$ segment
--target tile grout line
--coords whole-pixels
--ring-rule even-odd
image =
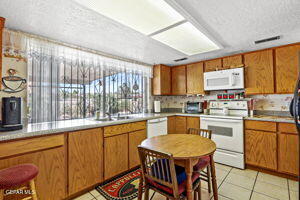
[[[289,200],[291,200],[290,190],[289,186],[289,182],[287,178],[286,180],[287,182],[288,190]]]
[[[249,200],[251,200],[254,190],[255,185],[258,177],[259,172],[258,171],[256,176],[255,179],[251,192]]]
[[[222,183],[218,186],[217,190],[218,188],[218,196],[219,194],[219,189],[224,182],[227,177],[231,172],[233,168],[231,168],[228,172],[228,173],[221,182]],[[223,195],[221,195],[222,196],[230,199],[232,199]],[[209,199],[213,199],[214,196],[213,196]],[[227,170],[222,170],[224,171],[225,171]],[[223,169],[219,169],[221,170]]]

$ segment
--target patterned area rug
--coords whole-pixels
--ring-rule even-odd
[[[127,174],[120,175],[119,177],[106,181],[100,185],[96,187],[96,190],[103,196],[108,200],[131,200],[137,197],[138,196],[138,192],[139,180],[141,173],[141,169],[139,168],[126,173]]]

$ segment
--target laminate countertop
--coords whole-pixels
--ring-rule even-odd
[[[133,117],[129,119],[110,121],[97,121],[91,118],[89,119],[80,119],[68,120],[49,122],[29,124],[27,125],[21,130],[6,132],[0,132],[0,142],[30,137],[48,135],[65,132],[69,132],[86,129],[103,127],[107,126],[116,125],[147,120],[155,119],[164,117],[175,116],[185,116],[200,117],[200,114],[175,113],[161,113],[157,114],[151,113],[147,113],[143,114],[130,115]],[[294,122],[292,118],[288,117],[264,116],[258,115],[260,116],[249,117],[245,117],[246,120],[273,121],[276,122],[281,122],[292,123]]]

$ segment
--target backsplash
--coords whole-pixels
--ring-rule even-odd
[[[272,94],[268,95],[251,95],[246,97],[254,99],[254,108],[255,110],[266,111],[289,111],[289,106],[293,96],[292,94]],[[162,109],[167,108],[179,108],[181,109],[184,103],[188,101],[197,101],[212,100],[216,99],[216,94],[221,92],[211,92],[211,94],[203,96],[154,96],[153,99],[159,101],[161,101],[161,105]]]

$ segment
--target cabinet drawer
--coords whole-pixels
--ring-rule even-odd
[[[278,127],[279,132],[288,133],[298,134],[296,126],[294,123],[280,123],[279,122]]]
[[[22,140],[18,141],[9,142],[0,144],[0,158],[16,155],[21,154],[37,151],[44,150],[42,149],[47,149],[64,145],[64,136],[62,133],[61,135],[49,136]]]
[[[246,120],[245,123],[245,129],[257,130],[266,131],[275,132],[277,131],[277,127],[275,122],[256,121],[252,120]]]
[[[143,122],[138,122],[125,124],[112,126],[104,127],[104,137],[115,136],[113,135],[118,135],[135,131],[139,130],[146,129],[146,121],[141,121]]]

